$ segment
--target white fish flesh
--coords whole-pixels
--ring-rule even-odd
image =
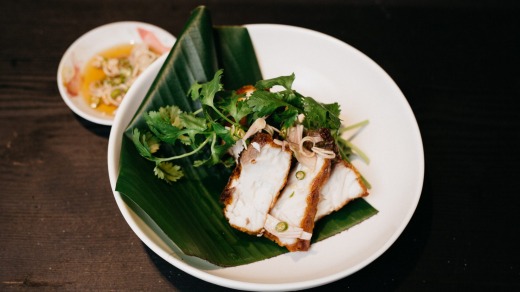
[[[241,152],[239,160],[221,196],[221,201],[225,204],[224,213],[231,226],[237,229],[257,236],[263,232],[265,222],[269,211],[273,205],[287,181],[287,177],[291,166],[292,152],[288,149],[284,149],[274,143],[271,136],[265,133],[259,133],[254,135],[248,148]]]
[[[316,221],[329,214],[340,209],[352,200],[357,198],[367,196],[368,192],[366,187],[362,180],[360,175],[356,168],[351,163],[341,160],[333,164],[330,177],[320,190],[320,197],[317,211],[315,219]]]
[[[276,242],[281,246],[285,246],[290,251],[305,251],[309,249],[319,197],[319,191],[329,175],[331,162],[332,160],[316,156],[316,163],[314,169],[311,169],[298,162],[289,175],[287,183],[274,206],[271,210],[265,226],[266,231],[265,236]]]

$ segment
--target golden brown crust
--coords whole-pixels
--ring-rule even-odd
[[[319,200],[319,192],[324,183],[326,182],[330,174],[331,161],[328,159],[326,159],[320,171],[321,175],[318,176],[313,180],[310,193],[307,198],[307,206],[304,217],[302,219],[300,227],[306,232],[311,233],[313,232],[314,224],[315,223],[314,219],[317,212],[317,208]],[[285,246],[290,252],[298,251],[307,251],[310,247],[310,240],[298,239],[294,244]]]
[[[313,231],[318,204],[320,196],[320,191],[322,187],[328,179],[331,171],[332,160],[326,158],[316,178],[312,181],[309,193],[306,200],[307,202],[307,207],[299,227],[301,227],[305,232],[312,233]],[[267,232],[264,235],[268,238],[274,241],[281,246],[285,246],[290,252],[301,251],[307,251],[310,247],[310,240],[297,239],[295,243],[287,245],[283,244],[277,237]],[[310,135],[315,135],[319,134],[325,141],[320,146],[326,149],[331,149],[335,145],[332,137],[328,129],[321,129],[309,134]]]
[[[258,153],[257,151],[252,151],[244,150],[240,155],[239,162],[236,166],[228,180],[228,182],[221,195],[220,199],[223,204],[227,205],[231,203],[232,195],[234,188],[231,187],[232,182],[240,177],[242,167],[241,166],[245,161],[254,159]],[[268,143],[272,143],[275,147],[280,147],[272,142],[272,138],[268,134],[264,133],[256,133],[252,138],[251,142],[255,142],[262,146]]]
[[[241,164],[237,164],[231,175],[228,180],[228,182],[226,186],[221,194],[220,199],[221,202],[226,206],[231,203],[232,198],[232,194],[235,188],[231,187],[232,182],[240,177],[241,169]]]
[[[326,182],[330,174],[330,169],[331,161],[327,159],[320,170],[321,174],[314,179],[311,185],[311,190],[307,198],[307,206],[304,217],[302,219],[300,226],[305,232],[312,233],[314,226],[314,218],[316,214],[317,210],[317,206],[319,201],[319,191],[324,183]],[[281,246],[285,246],[288,250],[292,252],[299,251],[307,251],[310,247],[310,240],[297,239],[295,243],[288,245],[286,245],[280,241],[278,237],[266,231],[264,234],[264,236],[272,240]]]
[[[257,90],[256,89],[253,85],[244,85],[244,86],[236,90],[236,94],[246,94],[251,93]]]

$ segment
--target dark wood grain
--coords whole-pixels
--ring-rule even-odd
[[[351,276],[315,290],[379,291],[384,290],[415,291],[460,290],[469,291],[518,291],[520,287],[520,258],[518,233],[520,198],[519,112],[520,84],[520,11],[518,2],[470,1],[339,1],[286,1],[206,1],[216,24],[275,23],[295,25],[317,30],[341,39],[362,51],[383,67],[402,89],[417,118],[423,139],[426,162],[426,176],[420,203],[408,227],[392,247],[373,263]],[[173,267],[144,246],[128,226],[116,206],[109,183],[106,159],[110,128],[92,124],[74,115],[61,100],[56,85],[56,72],[62,54],[77,37],[96,26],[115,21],[134,20],[157,24],[177,36],[195,3],[188,1],[126,1],[108,0],[49,1],[7,0],[0,7],[0,291],[36,290],[134,290],[157,291],[227,290],[193,277]]]

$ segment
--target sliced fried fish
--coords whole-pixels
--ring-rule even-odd
[[[221,201],[225,204],[224,213],[231,226],[239,230],[255,235],[262,234],[267,215],[286,183],[288,174],[291,166],[292,152],[288,149],[284,149],[280,146],[276,145],[270,135],[263,133],[259,133],[252,137],[251,143],[248,148],[241,153],[239,160],[221,196]]]
[[[340,160],[332,166],[331,175],[320,191],[320,197],[317,211],[315,219],[316,221],[329,214],[342,208],[349,202],[354,199],[367,196],[368,192],[366,187],[362,180],[360,175],[356,168],[350,163],[346,161]]]
[[[328,178],[331,170],[331,158],[321,155],[313,155],[313,163],[303,162],[298,162],[289,175],[288,181],[277,202],[271,210],[265,227],[266,231],[265,236],[285,247],[290,251],[305,251],[309,249],[316,215],[319,198],[319,191]],[[323,148],[312,148],[314,153],[328,151],[330,152],[334,145],[334,140],[327,129],[321,129],[308,133],[301,141],[319,139]]]
[[[292,251],[304,251],[309,249],[319,197],[319,190],[329,175],[330,167],[330,159],[317,157],[314,170],[310,169],[299,162],[289,175],[287,184],[274,206],[271,210],[265,227],[266,231],[265,236]]]

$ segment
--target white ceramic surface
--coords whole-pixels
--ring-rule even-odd
[[[198,259],[186,256],[177,250],[171,250],[161,238],[161,234],[154,233],[123,201],[120,194],[114,191],[116,201],[125,219],[141,240],[157,254],[178,268],[200,279],[223,286],[243,290],[295,290],[319,286],[345,277],[368,265],[388,249],[403,231],[414,213],[422,191],[424,168],[423,147],[418,125],[407,101],[392,79],[374,62],[356,49],[332,37],[310,30],[289,26],[266,24],[247,25],[254,44],[264,77],[268,78],[295,73],[296,77],[293,88],[306,95],[314,97],[323,102],[340,102],[344,124],[351,124],[367,119],[371,122],[352,141],[370,156],[371,162],[367,165],[360,161],[353,162],[370,182],[372,186],[367,201],[379,210],[378,214],[346,231],[313,245],[308,252],[288,253],[271,259],[232,268],[220,268]],[[108,161],[110,181],[114,190],[117,179],[122,134],[165,59],[161,58],[134,84],[122,106],[113,126],[109,140]]]
[[[175,41],[175,37],[163,29],[153,25],[145,23],[132,21],[126,21],[107,24],[96,28],[86,33],[79,38],[67,49],[60,62],[57,74],[57,82],[60,93],[64,101],[73,112],[85,119],[98,124],[107,125],[111,125],[114,119],[114,115],[105,114],[90,107],[82,95],[73,96],[68,93],[64,83],[64,74],[70,74],[74,71],[74,67],[78,66],[82,71],[85,64],[95,55],[101,52],[117,45],[139,43],[143,42],[138,32],[137,28],[142,28],[154,34],[160,42],[162,44],[167,47],[172,47]]]

